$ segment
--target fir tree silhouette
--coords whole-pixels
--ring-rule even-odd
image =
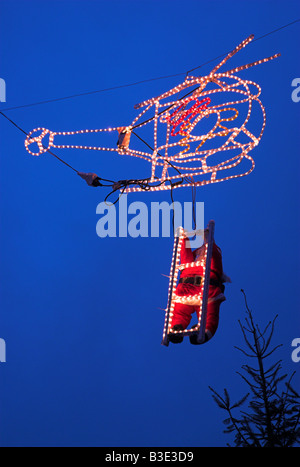
[[[235,447],[291,447],[299,443],[300,439],[300,396],[290,384],[295,372],[288,378],[287,374],[280,375],[282,369],[281,360],[274,363],[269,364],[267,360],[281,345],[271,348],[271,341],[273,336],[275,324],[278,315],[261,331],[258,325],[254,322],[253,313],[249,308],[244,290],[242,290],[245,299],[246,311],[245,324],[239,323],[247,349],[236,347],[248,360],[256,361],[256,368],[245,363],[242,367],[243,373],[237,372],[251,390],[237,402],[232,404],[227,389],[224,389],[224,397],[210,387],[213,399],[221,409],[226,411],[228,416],[223,422],[226,426],[224,433],[233,433]],[[247,412],[241,409],[248,400]],[[239,415],[235,415],[238,408]]]

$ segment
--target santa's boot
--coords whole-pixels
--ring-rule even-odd
[[[190,343],[194,345],[200,345],[207,342],[211,337],[210,334],[210,332],[206,330],[205,334],[205,338],[204,342],[198,342],[198,334],[195,333],[195,334],[190,335],[189,340],[190,338]],[[196,328],[199,325],[195,325],[190,329]]]
[[[169,341],[175,344],[182,343],[183,339],[183,336],[180,334],[173,334],[169,335]],[[183,331],[184,329],[182,325],[180,324],[176,325],[175,324],[171,330],[171,332],[176,331]]]

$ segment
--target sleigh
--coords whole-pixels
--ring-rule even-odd
[[[181,226],[178,230],[174,241],[173,254],[171,264],[168,297],[168,302],[166,310],[162,342],[162,345],[167,346],[169,345],[170,336],[176,334],[180,334],[185,337],[186,336],[197,335],[197,342],[200,344],[205,342],[205,335],[208,295],[209,289],[212,252],[214,238],[214,230],[215,224],[212,219],[208,225],[208,234],[204,243],[205,248],[205,252],[202,260],[191,263],[180,264],[181,249],[186,237],[194,236],[195,232],[187,234]],[[179,274],[182,269],[203,266],[203,279],[200,286],[200,291],[198,295],[184,296],[180,296],[176,294],[176,290]],[[181,331],[172,331],[171,327],[175,303],[179,303],[201,306],[197,325],[192,328]]]

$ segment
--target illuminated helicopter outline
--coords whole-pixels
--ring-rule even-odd
[[[111,185],[114,191],[121,188],[123,192],[166,190],[177,187],[198,186],[219,182],[247,175],[253,171],[256,163],[249,153],[261,140],[266,125],[266,111],[260,99],[261,89],[257,83],[239,78],[235,73],[278,57],[278,54],[221,73],[217,72],[229,59],[253,40],[254,36],[252,35],[243,41],[204,77],[193,77],[187,75],[183,83],[156,97],[147,100],[135,106],[136,109],[143,109],[130,125],[121,127],[72,131],[54,132],[44,128],[36,128],[27,135],[24,146],[31,155],[38,156],[52,148],[65,149],[79,149],[117,152],[123,155],[129,155],[143,159],[151,163],[151,175],[148,179],[134,180],[122,180]],[[119,137],[117,148],[79,145],[55,144],[54,137],[59,136],[118,131]],[[152,152],[139,151],[129,148],[131,134],[138,136],[133,130],[150,122],[154,121],[154,147],[148,146]],[[257,102],[261,108],[263,120],[260,132],[257,137],[245,127],[251,116],[253,102]],[[248,110],[243,123],[238,127],[228,128],[227,123],[236,119],[239,113],[234,106],[248,102]],[[206,134],[198,135],[192,133],[204,117],[217,116],[215,123]],[[251,162],[251,167],[243,172],[217,178],[217,173],[237,167],[244,158]],[[216,154],[231,150],[240,152],[224,161],[209,166],[208,158]],[[223,103],[213,102],[215,95],[226,92],[237,93],[242,99]],[[93,173],[76,172],[91,186],[110,186],[101,184],[102,179]],[[205,143],[216,137],[228,137],[220,147],[205,149]],[[164,144],[158,146],[158,137],[159,123],[166,124],[166,138]],[[163,103],[160,102],[194,86],[196,87],[180,98]],[[138,121],[154,106],[154,116],[142,122]],[[239,142],[236,138],[240,134],[247,135],[249,142]],[[212,89],[205,89],[210,82],[217,86]],[[38,152],[32,150],[31,145],[37,143]],[[257,89],[255,95],[250,90],[251,86]],[[199,163],[196,168],[189,165],[195,162]],[[160,176],[157,175],[157,170],[162,167]],[[169,175],[172,168],[176,174]],[[222,112],[231,112],[223,117]],[[191,144],[198,146],[191,150]],[[169,154],[176,148],[176,154]],[[43,143],[48,137],[48,145]],[[226,80],[234,80],[230,84]],[[169,141],[175,137],[174,143]],[[203,176],[200,180],[194,178]]]

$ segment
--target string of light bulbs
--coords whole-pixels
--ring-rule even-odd
[[[206,310],[208,298],[208,292],[210,273],[210,264],[212,251],[212,247],[214,235],[214,221],[210,221],[208,225],[208,240],[203,244],[204,250],[202,260],[189,263],[180,263],[181,252],[183,245],[187,238],[196,234],[204,236],[204,231],[200,229],[196,231],[188,233],[181,227],[177,228],[173,249],[169,279],[168,298],[167,308],[165,310],[165,316],[162,341],[162,345],[168,345],[168,336],[171,334],[179,334],[184,336],[188,336],[195,333],[200,334],[200,339],[204,340],[206,319]],[[199,293],[194,295],[177,295],[176,291],[179,275],[181,271],[187,268],[199,267],[202,267],[202,279],[199,289]],[[196,325],[191,329],[179,330],[172,330],[172,322],[176,303],[179,303],[188,305],[199,306],[198,321]]]
[[[161,95],[147,100],[135,106],[140,112],[130,125],[111,128],[53,132],[44,128],[38,128],[30,132],[25,141],[25,147],[30,154],[37,156],[52,148],[108,151],[139,158],[151,163],[151,171],[147,182],[125,185],[121,188],[126,192],[168,190],[176,187],[199,186],[223,181],[247,175],[254,169],[255,163],[249,153],[260,142],[266,123],[265,110],[259,98],[261,91],[260,86],[252,81],[240,78],[234,73],[278,58],[278,54],[220,73],[219,70],[229,59],[252,41],[255,36],[251,35],[243,41],[220,62],[207,76],[201,77],[186,76],[184,81]],[[117,147],[111,147],[71,144],[57,144],[56,137],[102,132],[118,132],[120,141]],[[130,148],[130,136],[134,129],[150,124],[154,124],[153,131],[154,147],[146,143],[151,152],[142,151]],[[258,135],[254,135],[247,127],[251,114],[254,101],[259,105],[263,118],[261,129]],[[247,104],[248,108],[243,122],[231,127],[222,124],[235,121],[240,113],[235,107]],[[215,120],[208,132],[200,134],[198,128],[206,118],[210,122]],[[215,155],[226,153],[230,151],[228,158],[217,163],[210,162]],[[242,167],[238,173],[228,174],[227,172],[239,166],[243,160],[250,162],[250,167]],[[231,93],[240,98],[219,103],[220,98]],[[140,119],[154,109],[154,116],[141,122]],[[209,145],[213,140],[221,142],[215,148]],[[247,138],[247,142],[242,142],[237,139],[241,136]],[[234,112],[234,116],[222,115],[229,112]],[[188,89],[189,93],[182,97],[182,92]],[[163,137],[163,145],[157,141]],[[224,142],[220,141],[221,137],[226,138]],[[171,174],[171,168],[176,170]],[[36,149],[31,148],[35,143]],[[192,161],[194,166],[189,166]]]

